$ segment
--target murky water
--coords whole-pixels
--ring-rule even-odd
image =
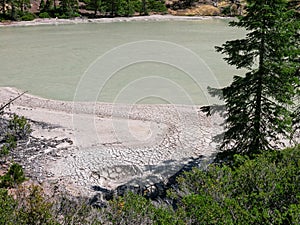
[[[94,100],[110,102],[119,102],[201,104],[207,103],[206,86],[223,86],[229,84],[233,75],[242,73],[227,65],[222,59],[222,55],[215,52],[214,46],[222,44],[227,40],[243,37],[245,32],[237,29],[228,27],[228,20],[212,19],[200,21],[138,22],[129,22],[102,24],[54,25],[26,27],[14,27],[0,28],[0,85],[16,87],[23,90],[27,90],[32,94],[52,99],[67,100]]]

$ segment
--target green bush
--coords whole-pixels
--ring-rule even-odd
[[[11,134],[15,136],[16,138],[21,139],[25,138],[30,134],[32,130],[30,125],[24,116],[21,116],[21,117],[15,114],[14,114],[12,119],[9,122],[8,128],[11,130]]]
[[[7,195],[7,191],[0,189],[0,224],[59,224],[58,221],[62,224],[162,224],[166,225],[171,224],[183,225],[190,224],[300,224],[300,146],[280,151],[267,152],[252,159],[246,156],[235,155],[232,165],[224,165],[212,164],[203,169],[195,168],[178,178],[176,188],[168,189],[168,202],[161,200],[154,202],[139,195],[128,193],[123,197],[118,197],[113,200],[104,208],[98,210],[93,209],[84,202],[75,203],[63,197],[54,209],[55,204],[44,197],[42,190],[38,187],[34,187],[19,189],[16,200]],[[5,187],[24,181],[24,175],[20,166],[16,164],[11,166],[4,181]],[[11,180],[8,186],[5,181]]]
[[[47,13],[49,12],[43,12],[39,14],[39,17],[42,18],[51,18],[49,14]]]
[[[23,171],[22,166],[16,163],[13,163],[10,167],[7,173],[1,177],[0,178],[0,188],[4,188],[13,187],[16,185],[21,184],[24,180],[25,182],[25,176]]]
[[[13,150],[17,145],[16,138],[12,135],[8,133],[8,135],[7,133],[4,141],[6,142],[1,146],[0,151],[0,157],[8,155],[12,149]]]
[[[89,201],[85,198],[79,198],[74,201],[74,197],[69,198],[69,197],[63,195],[57,196],[56,195],[56,200],[53,205],[54,207],[54,215],[59,215],[60,219],[61,217],[60,223],[63,224],[91,224],[95,225],[100,224],[106,224],[102,222],[104,217],[102,213],[101,215],[101,209],[97,209],[88,204]]]
[[[0,224],[6,224],[10,225],[17,224],[35,224],[54,225],[58,225],[53,208],[53,203],[45,198],[43,191],[39,186],[32,186],[26,187],[19,187],[15,192],[15,199],[9,195],[7,190],[0,188]],[[71,224],[70,222],[65,224]]]
[[[230,5],[225,7],[224,6],[221,10],[221,12],[223,15],[230,16],[231,14],[231,6]]]
[[[18,193],[17,200],[18,206],[15,212],[16,216],[15,223],[18,224],[35,224],[56,225],[60,224],[55,220],[53,210],[53,203],[45,198],[42,188],[38,186],[32,185],[28,188],[22,187],[18,189]]]
[[[12,220],[14,216],[14,209],[15,209],[17,204],[15,200],[14,200],[12,196],[8,195],[8,191],[6,189],[0,188],[0,224],[14,224],[11,222],[13,222]]]
[[[198,222],[203,221],[205,211],[212,213],[212,218],[220,218],[221,215],[227,217],[222,219],[229,221],[232,219],[238,223],[257,224],[277,224],[284,223],[291,220],[299,220],[293,210],[299,210],[300,202],[300,150],[297,146],[296,148],[279,151],[270,152],[260,155],[253,159],[247,157],[237,156],[235,158],[234,166],[230,167],[225,165],[210,165],[206,171],[195,169],[184,176],[178,179],[180,186],[180,194],[176,196],[180,206],[185,208],[185,212],[188,218],[192,220],[191,215],[196,216],[194,209],[189,207],[203,198],[207,201],[210,200],[207,204],[202,204],[201,210],[203,214],[197,216],[199,218]],[[222,209],[222,213],[218,213],[218,209]],[[286,211],[291,207],[291,212]]]
[[[10,151],[9,152],[9,147],[7,145],[3,145],[0,150],[0,157],[8,155]]]
[[[24,12],[24,15],[21,16],[21,20],[24,21],[31,21],[35,19],[37,17],[35,15],[29,12]]]
[[[9,151],[15,148],[16,148],[17,144],[17,140],[16,136],[11,134],[12,133],[7,133],[5,137],[5,144],[2,146],[3,148],[8,150]]]
[[[134,13],[134,1],[132,1],[120,0],[118,7],[117,14],[119,16],[132,16]]]
[[[3,141],[4,142],[0,148],[0,157],[7,155],[12,150],[17,147],[17,142],[19,139],[23,139],[27,138],[30,134],[32,130],[31,131],[30,125],[24,117],[20,117],[14,114],[12,119],[10,120],[9,121],[7,133],[6,133],[4,138]]]
[[[231,166],[223,165],[211,164],[204,170],[194,168],[191,172],[187,172],[182,176],[178,178],[178,188],[169,190],[168,197],[172,199],[176,207],[172,208],[162,204],[158,206],[140,196],[130,194],[113,202],[114,209],[110,215],[110,221],[116,224],[126,221],[136,221],[136,218],[144,218],[141,222],[146,223],[150,221],[151,224],[299,224],[300,217],[300,147],[283,150],[270,152],[259,155],[252,159],[238,155],[234,156],[234,161]]]
[[[167,11],[167,9],[165,5],[165,2],[160,0],[148,0],[147,3],[147,10],[153,12],[166,13]]]
[[[153,211],[154,208],[152,204],[148,200],[141,196],[133,194],[134,193],[128,192],[124,197],[120,197],[111,202],[109,209],[109,210],[106,211],[108,219],[109,220],[114,224],[151,224],[153,223],[152,219]]]

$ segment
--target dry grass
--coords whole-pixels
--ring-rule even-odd
[[[179,10],[177,11],[175,15],[180,16],[215,16],[220,15],[220,9],[210,5],[202,5],[191,9]]]

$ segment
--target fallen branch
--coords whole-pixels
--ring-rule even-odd
[[[28,92],[26,91],[20,94],[16,97],[8,101],[7,103],[0,107],[0,112],[2,113],[3,110],[13,102],[19,98],[26,93]]]

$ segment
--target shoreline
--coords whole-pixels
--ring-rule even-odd
[[[54,143],[49,145],[45,145],[41,148],[25,149],[16,152],[22,152],[18,159],[28,171],[32,178],[40,183],[61,186],[74,196],[92,196],[97,192],[91,187],[99,187],[112,190],[123,184],[128,184],[134,186],[143,184],[147,186],[167,179],[176,173],[185,165],[196,158],[209,159],[215,151],[217,145],[212,141],[213,136],[221,131],[222,118],[214,117],[207,117],[200,111],[199,106],[179,105],[136,105],[105,103],[80,102],[76,103],[46,99],[26,94],[16,101],[5,111],[29,118],[33,130],[29,143],[37,143],[37,139],[45,143]],[[20,91],[14,88],[2,88],[0,90],[1,104],[16,96]]]
[[[166,184],[171,177],[175,175],[191,162],[208,163],[216,152],[217,144],[212,137],[223,132],[222,124],[224,119],[216,115],[207,117],[200,110],[200,106],[190,105],[170,105],[166,104],[136,105],[93,102],[70,102],[46,99],[25,93],[21,98],[17,99],[5,112],[11,114],[15,113],[28,119],[33,131],[27,143],[26,139],[13,153],[13,160],[22,165],[31,180],[40,184],[49,190],[53,187],[60,187],[58,192],[67,193],[71,196],[91,197],[102,193],[101,190],[114,191],[126,186],[136,188],[143,187],[151,189],[156,184]],[[16,96],[21,91],[11,87],[0,87],[1,104]]]
[[[127,22],[139,22],[172,21],[198,21],[212,19],[229,19],[232,17],[212,16],[175,16],[169,14],[165,15],[159,15],[141,16],[125,17],[103,18],[92,19],[84,18],[64,19],[60,19],[52,18],[46,19],[38,18],[34,20],[30,21],[20,21],[0,22],[0,27],[25,27],[29,26],[48,25],[62,25],[73,24],[104,23]]]

